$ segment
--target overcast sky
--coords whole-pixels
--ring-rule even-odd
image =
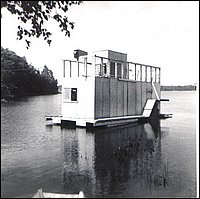
[[[108,49],[128,54],[128,61],[137,62],[161,67],[161,85],[185,85],[198,83],[199,79],[199,1],[149,1],[126,1],[84,1],[81,5],[72,7],[67,14],[70,20],[75,22],[75,29],[71,31],[71,37],[65,37],[56,23],[52,22],[47,25],[53,33],[52,37],[53,41],[50,47],[41,39],[31,39],[32,44],[29,50],[26,49],[25,42],[16,40],[17,28],[19,24],[16,17],[2,9],[1,30],[1,46],[8,48],[21,56],[26,56],[28,63],[32,63],[35,68],[42,68],[45,64],[52,70],[59,83],[62,76],[62,59],[69,58],[73,58],[73,49],[81,49],[88,52],[91,52],[99,50]]]

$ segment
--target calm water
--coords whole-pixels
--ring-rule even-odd
[[[43,191],[49,192],[66,193],[78,193],[81,189],[87,197],[196,197],[196,166],[195,158],[196,142],[195,138],[196,128],[196,115],[195,113],[196,93],[192,91],[188,92],[162,92],[162,97],[171,99],[169,102],[162,102],[162,113],[173,113],[173,119],[162,120],[158,126],[147,124],[127,126],[122,128],[105,129],[88,132],[82,128],[78,128],[74,130],[62,129],[58,126],[49,126],[45,124],[45,115],[59,115],[61,111],[61,95],[37,96],[31,97],[17,102],[1,103],[1,197],[17,197],[30,196],[42,187]]]

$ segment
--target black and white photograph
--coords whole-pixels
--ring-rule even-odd
[[[1,1],[1,198],[199,198],[199,1]]]

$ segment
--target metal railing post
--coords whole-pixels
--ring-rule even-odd
[[[63,60],[63,76],[65,79],[65,60]]]
[[[71,69],[71,60],[70,63],[70,78],[72,76]]]
[[[78,70],[78,78],[79,76],[79,56],[77,60],[78,64],[77,62]]]
[[[147,66],[145,66],[145,82],[147,82]]]
[[[140,81],[142,81],[142,65],[140,65]]]
[[[135,82],[137,80],[136,77],[137,73],[136,75],[136,63],[135,66]]]

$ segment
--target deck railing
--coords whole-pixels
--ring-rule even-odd
[[[89,63],[87,57],[84,57],[82,61],[67,60],[63,60],[63,77],[87,77],[96,76],[103,77],[116,78],[126,80],[138,81],[147,82],[151,82],[160,83],[160,75],[161,69],[158,67],[137,63],[127,61],[123,61],[115,59],[112,59],[95,55]]]

